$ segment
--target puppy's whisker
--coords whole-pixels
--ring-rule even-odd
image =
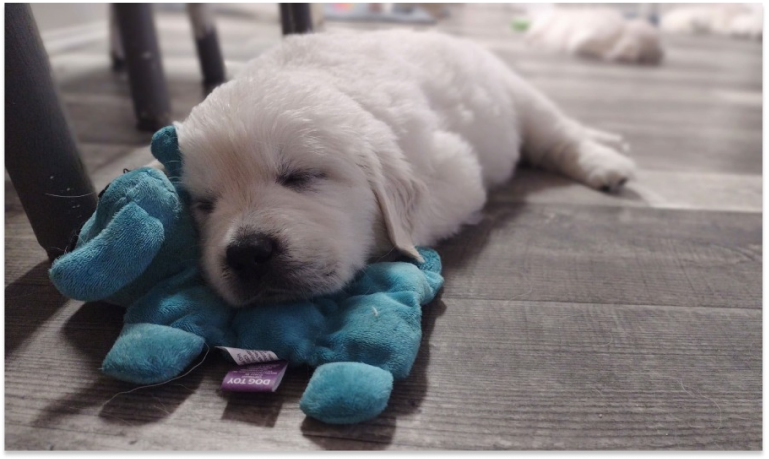
[[[64,198],[79,198],[89,196],[96,194],[95,192],[90,192],[92,193],[88,193],[81,195],[60,195],[49,193],[43,193],[46,195],[51,197]]]
[[[384,259],[390,255],[396,248],[393,246],[387,253],[377,259],[375,262],[378,262]]]

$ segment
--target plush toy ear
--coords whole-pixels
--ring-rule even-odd
[[[162,223],[133,202],[129,203],[116,214],[105,229],[94,238],[73,251],[63,255],[55,260],[49,274],[52,281],[60,292],[70,298],[86,301],[93,301],[105,299],[133,281],[145,271],[163,244],[164,240],[164,228]]]
[[[181,177],[182,165],[182,159],[178,144],[177,129],[178,123],[174,125],[165,127],[155,133],[152,138],[151,145],[151,152],[155,158],[161,162],[165,168],[167,175],[171,181],[176,181]]]
[[[372,172],[369,179],[372,190],[378,202],[383,220],[390,240],[398,250],[418,261],[422,261],[421,256],[415,247],[411,235],[416,204],[422,197],[424,193],[424,184],[415,178],[409,166],[405,162],[389,159],[397,164],[389,164],[383,162],[379,171]]]

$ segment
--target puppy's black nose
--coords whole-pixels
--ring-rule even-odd
[[[226,264],[240,275],[250,277],[263,275],[268,262],[272,257],[276,249],[276,242],[273,238],[263,234],[254,234],[239,239],[229,245],[226,251]]]

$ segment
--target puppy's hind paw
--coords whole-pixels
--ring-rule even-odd
[[[580,175],[583,182],[596,189],[610,193],[616,193],[634,176],[636,167],[634,161],[611,148],[596,142],[586,142],[580,149],[580,155],[578,161],[578,166],[580,170]]]
[[[619,192],[624,186],[627,182],[628,178],[622,178],[624,179],[620,179],[620,181],[613,185],[605,185],[600,188],[600,191],[611,194],[615,194]]]

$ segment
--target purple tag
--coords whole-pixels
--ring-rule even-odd
[[[278,387],[283,377],[289,362],[282,360],[277,361],[254,364],[228,372],[223,381],[221,386],[223,390],[246,392],[274,392]]]

